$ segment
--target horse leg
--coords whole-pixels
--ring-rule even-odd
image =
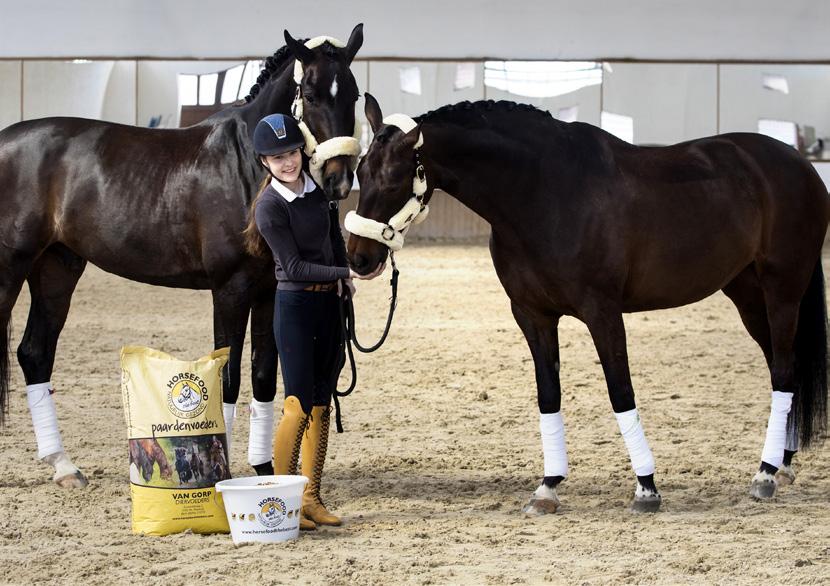
[[[17,250],[6,243],[0,261],[0,428],[4,423],[8,408],[8,392],[10,384],[8,352],[11,333],[11,315],[23,284],[32,267],[37,254]]]
[[[534,361],[537,387],[537,398],[540,414],[540,424],[544,461],[544,478],[529,501],[522,510],[526,516],[538,516],[556,511],[560,504],[556,491],[557,485],[567,477],[568,469],[564,424],[561,412],[561,390],[559,376],[558,316],[552,317],[538,316],[520,307],[514,302],[511,306],[515,320],[524,334]]]
[[[773,352],[766,303],[755,266],[751,265],[744,270],[722,290],[737,308],[742,321],[749,334],[762,349],[768,368],[772,369]],[[789,431],[786,442],[783,463],[775,475],[776,480],[779,486],[791,484],[795,481],[795,475],[792,466],[792,459],[798,449],[798,438],[795,423],[792,419],[793,415],[792,410],[788,416],[787,427]]]
[[[595,306],[584,313],[584,318],[593,339],[605,375],[610,401],[631,460],[632,467],[637,477],[637,485],[631,509],[634,512],[655,512],[659,510],[661,499],[655,484],[654,477],[655,466],[653,456],[645,436],[635,401],[629,370],[624,323],[621,312],[616,308],[609,306]]]
[[[28,401],[38,447],[38,457],[56,468],[53,479],[59,486],[67,488],[81,488],[89,484],[84,475],[73,463],[63,448],[52,395],[54,391],[51,380],[58,339],[66,320],[75,287],[86,266],[86,261],[61,245],[53,245],[41,254],[27,278],[31,296],[31,304],[25,332],[17,351],[17,357],[23,371],[27,386]]]
[[[242,352],[250,307],[250,300],[248,290],[244,285],[240,286],[233,278],[229,283],[218,289],[213,290],[214,322],[214,345],[216,349],[230,346],[229,359],[222,371],[223,383],[223,415],[226,432],[226,449],[230,458],[232,432],[240,386],[240,369]]]
[[[771,369],[772,391],[771,411],[760,465],[750,487],[750,493],[754,498],[767,499],[775,496],[779,478],[786,483],[793,481],[790,453],[799,447],[797,441],[808,444],[823,428],[824,401],[826,396],[826,313],[823,272],[819,260],[811,274],[804,270],[803,264],[785,263],[784,271],[769,266],[761,282],[767,309],[772,351]],[[801,436],[796,435],[796,426]]]
[[[272,455],[273,451],[274,419],[274,400],[276,393],[276,383],[278,359],[273,326],[275,288],[268,287],[257,296],[252,305],[251,318],[251,352],[253,397],[251,403],[248,461],[258,475],[273,475]]]

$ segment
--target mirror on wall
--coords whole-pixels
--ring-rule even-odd
[[[830,158],[830,107],[827,100],[830,95],[830,65],[737,64],[720,66],[720,132],[760,132],[774,137],[796,148],[811,159],[822,160]]]
[[[386,113],[401,112],[414,116],[447,104],[465,100],[504,99],[536,105],[563,121],[582,121],[599,126],[636,145],[663,145],[726,132],[759,132],[776,137],[817,161],[830,159],[830,109],[826,105],[830,91],[830,65],[677,63],[470,61],[383,61],[356,61],[351,66],[360,90],[373,93]],[[243,98],[256,80],[263,61],[43,60],[0,60],[0,129],[20,120],[50,116],[79,116],[147,127],[173,128],[190,125]],[[360,101],[355,113],[362,126],[364,147],[371,138]]]
[[[602,86],[602,126],[626,141],[639,145],[666,145],[717,134],[717,66],[713,64],[665,64],[607,63],[605,69]]]

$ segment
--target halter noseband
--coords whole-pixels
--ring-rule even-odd
[[[294,80],[297,86],[294,101],[291,108],[291,113],[296,120],[305,140],[304,150],[309,159],[309,167],[312,177],[318,185],[323,185],[323,168],[327,160],[337,156],[346,156],[350,158],[349,164],[352,171],[356,169],[358,156],[361,150],[358,138],[361,131],[359,124],[355,122],[354,137],[338,136],[318,144],[315,137],[303,120],[303,106],[301,84],[304,73],[302,62],[297,58],[294,65]],[[344,48],[345,44],[337,39],[326,36],[319,36],[305,42],[305,46],[310,49],[316,48],[326,42],[338,48]]]
[[[423,144],[423,137],[421,133],[414,147],[416,163],[415,175],[413,179],[412,196],[398,213],[396,213],[386,224],[358,215],[355,210],[348,212],[344,220],[344,225],[350,233],[375,240],[385,245],[394,252],[400,250],[403,246],[405,236],[410,226],[424,221],[428,214],[429,208],[424,202],[427,185],[424,167],[420,160],[420,148]],[[415,128],[417,124],[412,118],[403,114],[393,114],[384,118],[383,123],[389,125],[396,126],[406,134]]]

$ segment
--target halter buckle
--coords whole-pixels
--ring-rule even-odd
[[[396,232],[394,228],[387,224],[381,231],[381,236],[384,240],[389,241],[395,240],[394,239]],[[391,236],[387,236],[387,231],[391,231]]]
[[[423,165],[419,163],[416,168],[415,173],[417,178],[419,182],[422,182],[426,180],[425,175],[425,170]]]

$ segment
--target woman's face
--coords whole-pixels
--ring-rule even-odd
[[[292,183],[299,178],[302,168],[302,159],[300,149],[298,148],[288,152],[275,155],[271,155],[263,157],[264,162],[266,163],[275,177],[282,182],[287,183]]]

